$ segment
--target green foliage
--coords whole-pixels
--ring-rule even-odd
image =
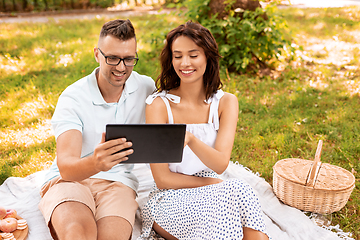
[[[146,43],[150,45],[150,48],[148,54],[150,54],[150,57],[158,57],[159,52],[161,52],[162,48],[163,48],[167,33],[177,26],[179,23],[175,21],[169,21],[169,18],[165,15],[161,15],[163,16],[159,19],[150,21],[145,21],[142,25],[143,28],[151,28],[154,30],[152,31],[144,31],[144,41],[146,41]]]
[[[182,4],[178,4],[178,8],[182,6],[186,7],[187,11],[185,15],[188,19],[194,20],[206,27],[205,25],[209,18],[208,14],[210,9],[209,5],[210,1],[211,0],[185,0]],[[213,18],[214,16],[210,17]]]
[[[110,7],[114,5],[114,0],[89,0],[90,5],[93,6],[99,7],[101,8],[105,8]]]
[[[187,18],[198,22],[209,29],[215,37],[218,44],[220,53],[222,56],[221,65],[227,67],[230,71],[245,72],[251,68],[255,70],[265,66],[274,68],[279,61],[290,60],[294,56],[295,48],[291,46],[291,40],[289,31],[285,20],[277,14],[275,4],[269,4],[264,8],[258,8],[254,11],[238,9],[232,10],[231,8],[235,1],[233,0],[225,0],[226,5],[225,10],[227,16],[221,19],[217,18],[219,13],[209,16],[210,9],[209,4],[210,0],[203,1],[201,0],[187,0],[184,3],[188,10],[185,14]]]

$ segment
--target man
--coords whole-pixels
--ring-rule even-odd
[[[100,65],[92,73],[69,86],[60,96],[52,120],[52,124],[57,142],[57,157],[50,169],[47,182],[43,186],[41,192],[42,197],[39,207],[49,227],[54,239],[67,239],[71,240],[92,239],[130,239],[138,205],[135,200],[138,183],[136,178],[131,172],[133,165],[127,164],[121,164],[133,150],[119,151],[132,145],[124,139],[119,139],[105,142],[105,125],[111,123],[145,123],[145,98],[154,91],[155,87],[154,81],[150,78],[136,73],[133,69],[138,60],[135,32],[130,20],[115,20],[104,24],[99,37],[98,46],[94,48],[95,59]]]

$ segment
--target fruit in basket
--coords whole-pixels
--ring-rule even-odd
[[[7,211],[4,207],[0,206],[0,220],[4,218],[6,216],[7,212]]]
[[[7,212],[4,218],[16,218],[14,219],[18,218],[17,211],[13,209],[8,209],[6,210]]]
[[[6,233],[10,233],[16,230],[18,224],[17,219],[13,218],[9,217],[11,218],[5,218],[1,220],[0,221],[0,229],[1,231]]]

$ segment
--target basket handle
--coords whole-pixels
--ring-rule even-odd
[[[320,163],[320,158],[321,154],[323,141],[321,140],[319,140],[319,141],[316,152],[314,161],[311,168],[305,185],[308,186],[313,187],[315,183],[315,178],[318,167],[318,164],[320,167],[321,161]]]

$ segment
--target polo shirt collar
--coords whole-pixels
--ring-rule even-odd
[[[94,105],[106,105],[110,104],[106,102],[103,97],[100,91],[97,81],[96,74],[98,70],[99,72],[99,68],[96,68],[88,77],[88,81],[91,94],[91,98]],[[138,88],[138,84],[134,76],[133,71],[130,76],[127,80],[119,102],[124,101],[131,93],[135,92]]]

